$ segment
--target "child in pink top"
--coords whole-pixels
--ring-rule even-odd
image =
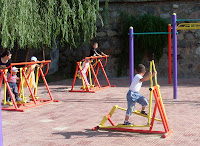
[[[7,78],[8,79],[10,80],[8,82],[11,89],[11,90],[15,96],[16,101],[20,101],[18,93],[17,83],[16,83],[19,78],[17,76],[18,69],[15,67],[13,67],[12,70],[12,77],[10,73],[8,73]],[[7,89],[7,93],[6,96],[7,94],[6,101],[8,102],[12,101],[11,100],[10,94]]]

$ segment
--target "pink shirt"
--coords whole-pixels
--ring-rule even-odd
[[[7,82],[17,83],[16,82],[19,78],[18,79],[17,75],[14,75],[10,78],[10,73],[7,74],[7,79],[9,79],[9,78],[11,79]]]

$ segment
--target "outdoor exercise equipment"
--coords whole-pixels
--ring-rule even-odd
[[[134,76],[134,35],[159,35],[157,34],[163,35],[167,34],[168,36],[168,49],[172,50],[171,49],[171,36],[172,32],[171,31],[171,26],[169,23],[168,28],[168,32],[151,32],[135,33],[132,26],[131,28],[130,26],[129,31],[129,67],[130,85],[132,81]],[[171,78],[169,78],[169,82],[171,85]],[[167,72],[170,72],[170,68],[169,71]],[[170,59],[171,61],[171,58]]]
[[[115,124],[111,118],[114,113],[116,109],[118,109],[126,111],[127,109],[120,107],[117,105],[116,105],[113,107],[108,115],[104,116],[99,126],[92,128],[93,131],[96,130],[100,129],[105,130],[125,131],[128,132],[145,133],[154,134],[162,134],[162,137],[165,138],[171,134],[173,132],[169,127],[168,121],[163,103],[160,91],[160,87],[157,82],[157,76],[156,74],[154,78],[155,80],[155,84],[153,87],[153,82],[152,75],[150,80],[151,82],[151,87],[149,88],[150,92],[149,105],[149,114],[147,115],[141,114],[140,111],[135,111],[132,113],[145,117],[147,117],[147,124],[145,125],[131,125]],[[155,120],[160,122],[163,124],[164,130],[165,131],[156,131],[152,130],[154,123]],[[155,72],[156,70],[154,60],[153,60],[151,61],[150,62],[150,71],[152,71],[152,67]],[[155,99],[155,103],[154,110],[152,116],[151,115],[152,102],[153,94]],[[131,129],[136,127],[149,127],[149,130],[141,129]],[[161,119],[156,118],[156,114],[157,110],[159,111]],[[111,126],[106,126],[105,124],[107,120],[110,122]]]
[[[48,99],[37,99],[36,96],[37,90],[36,88],[35,93],[33,93],[30,87],[28,79],[30,75],[29,73],[28,77],[25,72],[26,68],[34,64],[36,63],[34,62],[27,62],[15,63],[11,63],[11,65],[4,69],[1,69],[1,81],[0,85],[2,85],[2,81],[4,80],[4,84],[6,84],[6,86],[9,92],[14,106],[4,107],[2,107],[2,110],[19,111],[24,112],[25,110],[26,109],[38,106],[47,104],[53,102],[59,102],[58,100],[54,100],[51,93],[46,80],[45,77],[47,73],[48,73],[50,60],[46,60],[48,61],[40,61],[36,62],[39,63],[43,64],[43,66],[47,65],[46,73],[44,75],[42,68],[37,68],[36,85],[38,82],[40,74],[46,86],[46,87],[49,94],[50,100]],[[20,96],[22,96],[22,102],[20,102],[20,104],[16,102],[14,95],[13,95],[10,87],[8,81],[9,83],[10,78],[8,79],[7,80],[6,74],[6,70],[9,68],[12,75],[12,67],[15,66],[25,66],[21,68],[20,69],[20,80],[19,87],[18,91]],[[32,98],[30,102],[27,102],[25,96],[24,97],[23,84],[23,79],[24,79],[27,85],[30,92]],[[5,102],[5,99],[4,100]]]
[[[107,59],[109,56],[107,55],[105,56],[100,56],[86,57],[82,60],[78,62],[76,68],[71,90],[68,92],[89,92],[94,93],[99,90],[110,87],[116,87],[113,85],[111,85],[104,69],[107,63]],[[97,77],[100,68],[102,69],[104,76],[105,77],[108,84],[109,85],[100,85],[100,83]],[[83,80],[82,81],[83,86],[78,90],[74,89],[75,81],[77,76],[78,78]],[[87,70],[86,76],[83,75],[83,69],[85,68],[86,62],[85,64],[84,62],[89,61],[89,66]],[[89,81],[90,85],[87,84],[87,77],[89,73]],[[105,58],[105,63],[103,66],[102,61],[103,60],[104,60]],[[92,82],[92,75],[94,76],[94,80]],[[82,64],[84,63],[85,65],[82,68]],[[94,63],[92,66],[92,59]],[[96,68],[96,72],[95,73],[95,69],[94,71],[95,67]],[[98,83],[97,84],[97,85],[94,84]]]
[[[129,64],[130,82],[131,84],[134,74],[134,35],[138,35],[153,34],[168,34],[168,76],[169,84],[171,84],[172,83],[171,78],[171,56],[171,34],[174,35],[172,36],[173,40],[173,98],[176,99],[177,99],[177,34],[178,34],[177,30],[185,30],[196,29],[200,29],[200,23],[182,23],[177,26],[177,22],[184,21],[200,21],[200,19],[177,19],[176,14],[177,13],[173,13],[172,15],[172,29],[169,23],[168,28],[168,32],[150,32],[138,33],[134,33],[133,28],[134,27],[130,27],[129,30]],[[171,28],[172,30],[172,33],[171,32]]]
[[[24,77],[23,76],[23,72],[22,74],[23,68],[20,68],[20,80],[18,88],[18,92],[19,94],[20,92],[19,97],[22,98],[22,102],[25,103],[26,103],[26,99],[28,98],[24,95],[24,83],[26,82]],[[36,78],[35,86],[34,91],[34,95],[36,99],[40,98],[37,96],[37,90],[39,78],[40,77],[39,70],[40,67],[37,67]],[[26,66],[24,69],[25,73],[26,72],[27,68]],[[31,93],[30,95],[28,96],[32,99]],[[27,77],[28,78],[29,78],[31,71]]]

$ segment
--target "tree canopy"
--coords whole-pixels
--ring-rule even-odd
[[[0,3],[0,38],[2,41],[1,45],[5,48],[13,48],[16,43],[20,48],[32,47],[40,49],[42,46],[46,46],[51,47],[53,41],[59,40],[62,43],[66,43],[70,47],[77,47],[83,42],[87,43],[91,39],[96,35],[96,31],[97,29],[96,25],[97,17],[101,15],[99,15],[99,0],[14,0],[1,0]]]

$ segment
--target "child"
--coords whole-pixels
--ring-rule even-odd
[[[105,53],[98,51],[100,50],[96,50],[98,49],[98,44],[99,43],[95,42],[93,43],[93,47],[90,51],[90,55],[88,56],[106,56],[106,54],[103,54]]]
[[[32,88],[33,93],[34,91],[34,90],[36,87],[35,75],[34,70],[35,72],[35,67],[42,67],[42,63],[41,65],[35,63],[35,64],[30,65],[27,69],[26,74],[26,78],[27,76],[29,84],[30,88]],[[34,56],[31,57],[31,62],[37,62],[37,58]],[[24,87],[28,87],[25,81],[24,83]],[[31,95],[30,97],[32,98]]]
[[[10,78],[10,73],[8,73],[7,78],[8,79],[10,79],[8,82],[11,89],[11,90],[15,96],[15,98],[18,104],[20,101],[18,93],[18,90],[16,82],[19,78],[17,76],[18,69],[15,67],[13,67],[12,70],[12,75]],[[7,104],[12,105],[11,101],[10,103],[11,99],[10,94],[7,89],[7,95],[6,93],[7,97],[6,98]]]
[[[141,64],[139,64],[136,69],[136,73],[137,73],[134,78],[132,82],[128,92],[127,95],[128,108],[127,109],[124,124],[122,125],[133,125],[128,121],[130,116],[134,110],[134,109],[136,102],[137,102],[142,105],[141,115],[142,114],[147,115],[145,108],[148,104],[148,102],[146,98],[139,94],[140,88],[141,90],[142,82],[150,80],[151,74],[153,73],[149,72],[145,77],[144,74],[146,73],[145,66]],[[155,71],[152,76],[153,76],[157,73]]]
[[[85,80],[87,85],[90,86],[89,82],[88,82],[86,74],[90,64],[90,60],[88,59],[86,59],[82,64],[82,71],[83,77]]]

